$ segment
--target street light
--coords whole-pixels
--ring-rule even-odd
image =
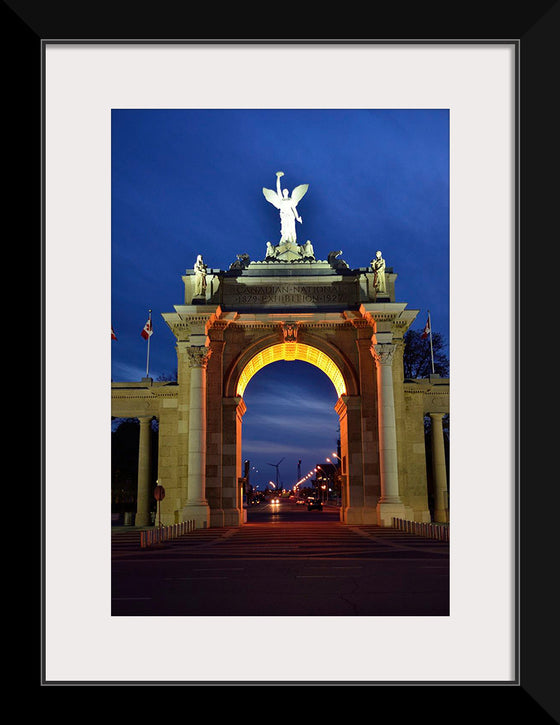
[[[338,465],[339,471],[336,475],[337,480],[341,487],[342,474],[341,469],[342,460],[338,454],[334,452],[333,451],[331,455],[338,459]],[[341,490],[340,490],[338,491],[337,492],[337,497],[338,499],[341,495]]]

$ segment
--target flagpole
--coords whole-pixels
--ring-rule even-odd
[[[150,344],[151,334],[148,335],[147,346],[147,353],[146,374],[146,378],[150,377],[149,376],[149,358]],[[153,311],[149,310],[149,329],[151,332],[152,328],[151,317],[152,312]]]
[[[432,329],[430,312],[428,309],[428,322],[429,326],[430,342],[431,358],[432,374],[435,374],[434,361],[433,353],[432,336]]]

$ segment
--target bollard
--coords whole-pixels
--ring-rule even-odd
[[[411,521],[392,517],[392,527],[397,530],[416,535],[441,541],[449,541],[449,527],[444,525],[432,523]]]
[[[195,523],[193,519],[189,521],[184,521],[166,526],[140,532],[140,542],[142,549],[157,543],[173,540],[185,534],[195,530]]]

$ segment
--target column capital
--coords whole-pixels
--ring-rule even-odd
[[[382,343],[380,344],[373,344],[370,349],[377,364],[384,365],[391,365],[396,348],[395,344],[389,343]]]
[[[194,368],[198,367],[201,368],[205,368],[211,355],[211,350],[204,346],[190,346],[185,349],[187,356],[189,367]]]

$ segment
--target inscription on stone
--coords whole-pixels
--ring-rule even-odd
[[[240,286],[224,290],[224,303],[234,305],[259,305],[264,306],[294,304],[346,304],[355,302],[356,290],[353,284],[323,285],[288,284],[277,285],[253,285],[245,287]]]

